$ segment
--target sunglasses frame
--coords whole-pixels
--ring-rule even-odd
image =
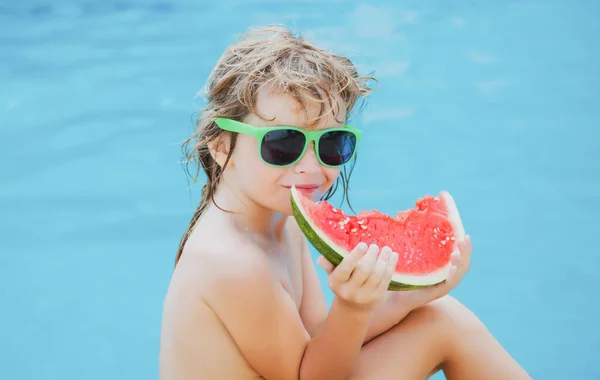
[[[316,130],[307,130],[291,126],[280,126],[256,127],[246,123],[226,118],[218,118],[214,121],[220,129],[232,132],[240,133],[253,136],[257,139],[258,145],[258,152],[259,156],[264,163],[270,166],[279,167],[284,167],[293,165],[299,161],[304,155],[310,142],[314,142],[315,153],[319,162],[325,166],[335,168],[343,166],[352,160],[356,153],[356,146],[350,158],[345,163],[338,165],[329,165],[323,162],[319,154],[319,140],[325,133],[338,131],[349,132],[355,136],[357,145],[362,135],[362,131],[356,128],[347,125],[340,127]],[[263,159],[261,149],[264,136],[268,133],[277,130],[293,130],[303,134],[305,137],[305,143],[302,151],[296,160],[288,164],[280,165],[273,164],[268,162]]]

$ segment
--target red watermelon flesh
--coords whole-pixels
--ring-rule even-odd
[[[295,214],[297,220],[304,218],[307,222],[304,227],[299,223],[312,244],[327,258],[336,264],[359,243],[376,244],[380,247],[388,246],[399,255],[393,282],[400,286],[405,285],[423,286],[441,282],[447,277],[452,252],[458,250],[456,242],[464,239],[464,230],[455,203],[448,192],[443,192],[437,197],[428,195],[418,200],[413,208],[400,212],[394,217],[375,211],[363,211],[354,216],[348,215],[324,201],[314,202],[293,189],[292,199],[296,204],[298,210]],[[323,243],[330,247],[325,255],[322,250]],[[333,258],[332,250],[341,257]],[[316,242],[313,234],[319,237]]]

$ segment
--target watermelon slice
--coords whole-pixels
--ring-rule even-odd
[[[290,193],[294,217],[305,235],[318,252],[333,264],[338,265],[341,261],[358,243],[376,244],[381,248],[387,245],[400,256],[388,290],[409,290],[429,286],[443,282],[448,277],[452,252],[458,250],[457,242],[465,239],[465,233],[458,210],[451,195],[445,191],[436,196],[427,195],[416,202],[416,207],[398,213],[395,218],[377,211],[363,211],[354,216],[347,215],[341,210],[334,207],[325,201],[315,202],[307,198],[293,186]]]

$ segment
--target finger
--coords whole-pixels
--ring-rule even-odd
[[[439,284],[442,285],[446,285],[440,288],[443,288],[441,289],[444,294],[453,289],[457,286],[460,281],[462,276],[460,274],[459,267],[455,266],[456,265],[451,265],[449,270],[449,274],[448,278],[445,283]]]
[[[381,251],[377,259],[373,270],[371,274],[367,279],[363,286],[366,292],[370,294],[375,290],[385,274],[388,263],[392,253],[392,249],[386,246]]]
[[[458,245],[459,250],[461,255],[461,261],[459,269],[463,275],[469,270],[471,261],[472,247],[469,236],[467,236],[464,241],[461,241]]]
[[[335,267],[332,263],[327,260],[324,256],[320,256],[317,258],[317,262],[319,266],[323,268],[326,272],[326,273],[330,274],[333,270]]]
[[[465,274],[468,270],[470,265],[471,249],[471,245],[470,236],[466,235],[464,240],[457,242],[458,251],[452,253],[448,276],[444,282],[418,290],[425,294],[427,299],[431,301],[445,295],[454,288],[458,286]]]
[[[458,242],[458,244],[457,244],[461,253],[466,254],[471,252],[472,248],[472,244],[469,236],[467,235],[464,240]]]
[[[431,302],[447,294],[460,282],[461,278],[459,271],[460,264],[462,259],[461,255],[458,251],[454,251],[451,256],[450,265],[448,269],[448,275],[443,282],[420,289],[415,291],[420,293],[423,303]]]
[[[359,261],[364,255],[368,248],[367,243],[359,243],[351,253],[347,255],[337,267],[331,272],[335,282],[343,283],[348,281],[348,280],[355,269]]]
[[[468,234],[466,237],[466,245],[465,250],[463,253],[464,256],[466,260],[465,261],[466,263],[470,265],[471,258],[472,254],[473,247],[472,246],[471,238]]]
[[[455,284],[456,284],[460,281],[461,273],[460,269],[462,265],[463,259],[461,253],[457,251],[452,253],[451,260],[451,264],[449,270],[449,274],[446,281],[447,285],[453,288]]]
[[[381,293],[387,290],[392,278],[395,271],[399,256],[397,252],[391,252],[390,256],[386,266],[385,271],[375,291]]]
[[[457,251],[453,251],[451,255],[451,259],[450,261],[451,265],[453,265],[457,267],[460,267],[462,261],[462,257],[461,252]]]
[[[446,295],[457,285],[460,280],[457,280],[458,272],[458,267],[451,264],[449,268],[449,274],[446,280],[440,283],[420,289],[414,291],[420,293],[420,303],[423,304],[433,301],[442,297]]]
[[[354,284],[358,286],[362,286],[371,274],[375,265],[379,248],[376,244],[371,244],[367,251],[357,264],[355,269],[350,277],[350,281]]]

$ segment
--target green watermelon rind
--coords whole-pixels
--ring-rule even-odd
[[[295,196],[301,196],[296,188],[292,186],[291,193],[291,201],[293,214],[300,228],[306,237],[316,250],[335,266],[339,265],[348,251],[338,246],[324,235],[319,233],[318,228],[311,223],[310,219],[306,216],[302,210],[302,205],[296,201]],[[443,191],[440,195],[446,203],[450,214],[449,218],[454,228],[456,240],[460,240],[464,239],[465,234],[459,214],[455,204],[450,194]],[[394,291],[403,291],[423,288],[435,285],[445,281],[446,277],[442,278],[438,276],[437,280],[421,285],[408,284],[392,279],[387,290]],[[450,264],[449,262],[445,267],[439,270],[448,273]]]

